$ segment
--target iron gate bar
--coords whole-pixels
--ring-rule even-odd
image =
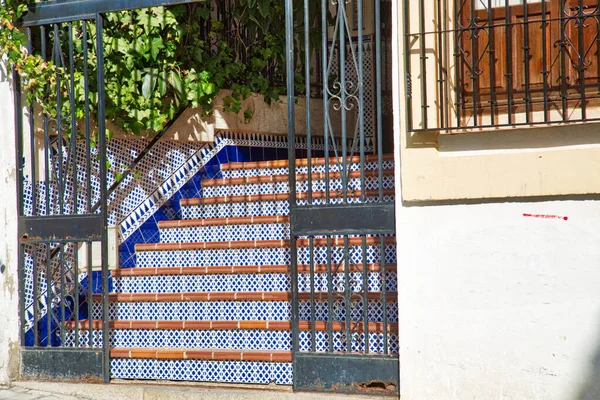
[[[101,240],[103,231],[105,226],[105,222],[102,215],[97,215],[89,214],[87,215],[57,215],[45,216],[19,217],[18,222],[18,231],[23,243],[48,242],[72,242],[89,239],[97,240]]]
[[[109,284],[108,255],[108,239],[106,225],[102,232],[101,250],[102,278],[102,290],[103,328],[102,332],[103,338],[103,360],[104,382],[109,384],[110,378],[110,357],[109,334],[109,307],[108,288]],[[97,60],[98,102],[102,106],[98,108],[98,124],[99,148],[106,149],[106,120],[104,106],[105,102],[104,77],[103,30],[104,20],[102,14],[96,14],[96,38]],[[100,182],[107,182],[107,156],[105,150],[100,152]],[[101,215],[106,222],[108,213],[107,207],[108,201],[106,188],[104,186],[100,193],[101,209]]]
[[[33,349],[27,348],[21,349],[22,359],[22,373],[24,376],[43,379],[48,378],[60,378],[75,379],[83,377],[95,377],[102,376],[102,352],[98,349],[72,348],[58,348],[54,349],[38,348]]]
[[[21,88],[20,77],[14,65],[12,67],[12,80],[15,89],[13,94],[14,108],[15,134],[15,143],[18,154],[22,154],[23,150],[23,144],[21,134],[23,124],[21,106],[22,102],[20,86]],[[19,282],[24,282],[24,249],[19,245],[18,274]],[[16,163],[17,173],[18,177],[22,176],[24,165],[23,157],[17,157]],[[19,199],[23,199],[23,183],[21,179],[17,179],[17,195]],[[17,201],[17,215],[22,215],[23,211],[23,205],[21,201]],[[19,304],[20,310],[24,310],[25,306],[24,296],[19,296]],[[25,318],[24,313],[20,312],[20,321],[22,327],[25,323]],[[22,328],[20,331],[20,339],[22,343],[25,336]]]
[[[286,73],[287,77],[286,84],[288,103],[288,149],[289,191],[289,205],[296,205],[296,176],[295,172],[296,168],[295,149],[292,144],[295,143],[294,98],[295,90],[294,79],[295,70],[294,65],[294,55],[293,0],[285,0],[285,18],[286,60]],[[290,263],[292,299],[292,313],[291,317],[292,325],[292,343],[293,363],[299,348],[298,323],[299,317],[298,294],[298,281],[293,278],[298,276],[297,257],[297,245],[290,225],[290,254],[291,258]]]
[[[29,11],[24,17],[23,22],[23,26],[34,26],[81,20],[86,20],[93,19],[99,14],[159,6],[166,6],[196,2],[199,0],[89,0],[55,0],[32,4]]]
[[[390,356],[347,354],[315,353],[297,353],[294,365],[294,388],[303,391],[322,391],[337,392],[341,391],[354,393],[373,394],[389,394],[397,392],[399,369],[398,357]],[[366,390],[360,384],[378,383],[385,387],[393,387],[393,389],[383,390],[379,393]],[[350,383],[346,378],[350,376],[354,379]]]
[[[293,207],[290,211],[291,216],[290,220],[294,228],[294,234],[298,236],[323,235],[352,235],[375,234],[395,234],[395,207],[393,203],[383,204],[372,203],[351,205],[347,204],[341,205],[332,205]]]

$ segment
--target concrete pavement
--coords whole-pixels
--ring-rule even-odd
[[[382,400],[382,396],[333,395],[331,394],[293,393],[289,387],[250,385],[236,385],[200,384],[184,385],[169,383],[161,384],[137,381],[138,382],[120,381],[105,385],[100,384],[28,381],[12,382],[10,387],[0,387],[0,399],[29,400],[151,400],[171,399],[176,400],[309,400],[315,399],[324,400]]]

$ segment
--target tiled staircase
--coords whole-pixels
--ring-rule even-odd
[[[181,200],[182,220],[159,222],[160,242],[136,245],[137,267],[111,271],[114,290],[110,297],[111,374],[113,378],[292,384],[290,262],[290,251],[287,160],[222,164],[222,178],[202,181],[203,197]],[[382,313],[387,309],[389,346],[392,353],[398,352],[395,237],[385,237],[385,254],[380,251],[380,238],[370,237],[366,241],[370,291],[369,312],[370,351],[381,352]],[[326,271],[326,239],[315,238],[317,317],[317,350],[327,348],[326,313],[328,304]],[[298,239],[301,349],[309,348],[310,319],[307,239]],[[324,198],[324,168],[322,160],[313,160],[313,198],[316,204]],[[367,202],[378,197],[378,168],[376,160],[367,158]],[[350,197],[359,202],[360,171],[357,159],[350,159]],[[392,159],[386,155],[383,167],[385,197],[394,198]],[[299,200],[306,199],[308,173],[305,160],[299,160],[297,169]],[[100,344],[101,309],[100,297],[94,297],[93,344]],[[376,287],[382,282],[381,257],[385,257],[385,269],[388,304],[383,307]],[[341,184],[337,164],[330,167],[331,197],[338,197]],[[362,238],[349,238],[355,262],[362,269]],[[337,349],[344,350],[343,324],[334,324],[334,344]],[[332,240],[333,258],[340,257],[342,238]],[[81,327],[88,330],[89,322],[83,321]],[[352,305],[353,309],[363,307],[358,303]]]

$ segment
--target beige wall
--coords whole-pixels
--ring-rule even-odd
[[[396,87],[397,101],[396,115],[401,119],[398,124],[401,153],[403,196],[404,201],[415,201],[544,196],[600,193],[600,124],[594,123],[522,128],[493,129],[474,131],[455,131],[454,135],[433,130],[422,133],[411,133],[407,131],[407,94],[405,90],[404,40],[403,29],[399,22],[403,20],[401,3],[396,7],[395,42],[394,69],[397,73]],[[427,79],[435,83],[437,54],[435,35],[430,35],[422,42],[418,39],[411,40],[412,94],[414,99],[420,102],[419,47],[423,43],[427,49],[427,70],[431,72]],[[439,105],[440,93],[436,93],[436,85],[430,85],[431,89],[427,94],[428,110],[435,110]],[[418,30],[418,7],[412,7],[409,22],[412,31]],[[423,127],[419,109],[413,107],[412,114],[415,127]],[[425,21],[426,29],[431,31],[437,27],[433,11]],[[446,100],[452,101],[453,89],[444,95]],[[589,109],[588,117],[598,113],[597,109]],[[454,76],[451,66],[449,76]],[[453,26],[450,19],[447,26]],[[435,118],[429,123],[435,125]]]

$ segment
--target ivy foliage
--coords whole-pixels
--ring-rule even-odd
[[[204,2],[110,13],[105,15],[103,34],[103,49],[105,68],[105,115],[116,127],[135,134],[152,134],[161,130],[180,108],[188,106],[200,109],[205,117],[211,113],[213,102],[221,89],[231,89],[231,95],[224,99],[225,110],[244,114],[245,120],[252,117],[251,110],[242,110],[242,101],[254,92],[261,94],[268,105],[285,93],[285,38],[283,0],[213,0]],[[19,72],[29,104],[37,103],[52,120],[60,111],[63,131],[68,134],[73,114],[78,121],[86,117],[86,99],[90,107],[92,121],[95,117],[97,102],[97,68],[95,23],[76,21],[70,26],[61,24],[58,37],[51,26],[47,31],[48,55],[28,54],[26,50],[27,38],[17,27],[19,21],[27,11],[29,3],[16,0],[3,0],[6,7],[0,7],[0,55],[6,56]],[[297,57],[297,93],[304,89],[301,58]],[[317,49],[319,31],[312,31],[310,47]],[[301,16],[304,1],[298,1],[296,15]],[[52,57],[53,48],[59,48],[62,57]],[[75,67],[72,76],[69,67],[71,53]],[[302,29],[303,17],[296,17],[298,29]],[[72,35],[74,51],[70,51],[68,38]],[[314,10],[321,9],[316,0],[312,0]],[[71,95],[74,99],[75,109],[71,111]],[[88,71],[87,81],[83,72],[84,66]],[[298,40],[297,51],[304,50]]]

